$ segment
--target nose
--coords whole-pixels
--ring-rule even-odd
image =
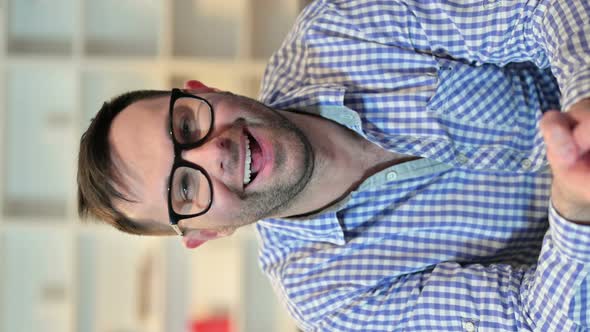
[[[181,152],[182,158],[198,165],[205,169],[210,176],[215,178],[222,179],[236,170],[238,165],[239,154],[238,143],[231,140],[229,137],[219,136],[209,140],[200,146],[189,150],[184,150]]]

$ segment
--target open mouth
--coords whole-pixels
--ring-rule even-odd
[[[244,176],[243,178],[244,188],[254,181],[259,172],[262,168],[263,164],[262,151],[259,144],[253,136],[249,132],[245,131],[246,139],[245,150],[245,155]]]

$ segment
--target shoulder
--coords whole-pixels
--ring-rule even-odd
[[[318,0],[313,2],[304,9],[297,18],[295,23],[283,41],[278,50],[274,52],[267,64],[264,74],[261,87],[261,91],[258,99],[263,103],[272,107],[279,103],[282,97],[295,87],[304,85],[307,77],[307,68],[308,54],[307,50],[310,32],[312,28],[329,7],[326,0]]]
[[[293,317],[304,330],[317,330],[328,316],[333,314],[353,300],[369,286],[354,281],[354,275],[360,271],[350,270],[344,262],[350,259],[347,247],[324,241],[318,241],[305,237],[310,234],[300,234],[301,229],[285,223],[280,223],[281,220],[264,220],[258,222],[256,227],[258,232],[260,248],[259,253],[259,264],[263,272],[270,280],[274,290],[278,297]],[[345,276],[351,277],[350,282],[343,281],[336,276]]]
[[[304,9],[279,48],[270,58],[263,77],[259,101],[271,107],[281,109],[298,107],[319,103],[312,101],[319,95],[334,93],[333,86],[344,87],[362,85],[368,68],[397,66],[400,57],[407,57],[407,51],[413,48],[407,31],[412,17],[406,5],[397,1],[355,0],[316,0]]]

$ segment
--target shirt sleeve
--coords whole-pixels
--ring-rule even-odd
[[[498,0],[475,0],[469,1],[440,0],[436,1],[403,1],[410,12],[404,14],[416,16],[415,30],[410,25],[408,37],[415,48],[441,56],[448,56],[477,63],[491,63],[502,65],[512,62],[530,61],[541,67],[550,66],[559,83],[562,94],[562,104],[565,111],[578,100],[590,96],[590,3],[586,0],[556,1],[520,0],[516,1]]]
[[[455,262],[443,262],[428,270],[385,280],[376,285],[365,287],[356,287],[346,281],[359,278],[353,277],[329,280],[312,292],[304,293],[278,286],[279,292],[283,294],[291,313],[305,331],[390,331],[399,329],[405,331],[529,331],[575,331],[588,327],[587,312],[590,299],[587,295],[579,296],[583,284],[587,283],[587,278],[590,265],[590,227],[573,224],[562,218],[551,206],[550,211],[550,228],[545,237],[537,265],[517,267],[505,264],[463,264]]]

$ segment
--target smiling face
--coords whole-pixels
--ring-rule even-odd
[[[213,191],[212,206],[206,214],[190,219],[180,220],[179,225],[183,231],[193,229],[209,229],[225,232],[270,216],[280,216],[309,181],[313,170],[313,155],[310,144],[302,132],[281,114],[251,99],[227,93],[194,90],[192,93],[207,100],[213,106],[214,120],[213,128],[205,143],[196,148],[182,151],[182,158],[204,168],[211,180]],[[167,194],[168,179],[174,159],[173,143],[169,134],[169,95],[135,102],[122,111],[113,121],[109,135],[114,165],[121,177],[120,190],[135,202],[117,201],[115,206],[129,218],[163,229],[170,229],[167,205]]]

